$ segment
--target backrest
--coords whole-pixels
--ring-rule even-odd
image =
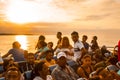
[[[3,77],[1,77],[0,80],[5,80],[5,78]]]
[[[0,73],[4,72],[3,65],[0,65]]]
[[[21,72],[23,73],[24,72],[26,68],[25,69],[26,65],[26,61],[22,61],[18,62],[19,67]]]
[[[79,66],[75,61],[71,60],[66,62],[68,63],[68,65],[72,68],[74,68],[72,69],[76,72]]]
[[[31,70],[29,71],[24,72],[24,74],[25,80],[31,80],[31,75],[32,71]]]
[[[53,70],[56,66],[57,65],[53,65],[49,67],[51,73]]]

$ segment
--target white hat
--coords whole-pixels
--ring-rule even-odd
[[[115,50],[118,51],[118,47],[116,47]]]
[[[63,52],[59,52],[57,55],[57,59],[58,59],[63,56],[66,58],[66,54]]]
[[[120,62],[119,60],[116,64],[119,69],[120,69]]]

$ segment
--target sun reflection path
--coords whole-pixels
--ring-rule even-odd
[[[17,41],[21,44],[21,48],[25,50],[29,49],[28,48],[28,43],[27,45],[28,42],[27,37],[23,35],[18,35],[20,36],[16,36],[15,39]]]

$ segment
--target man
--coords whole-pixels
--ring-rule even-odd
[[[74,52],[73,50],[74,56],[74,60],[77,61],[79,59],[81,59],[86,51],[83,44],[79,39],[79,37],[78,32],[74,31],[71,33],[71,37],[74,43]]]
[[[13,42],[12,46],[14,47],[8,51],[9,52],[2,57],[5,58],[9,56],[10,55],[12,55],[14,59],[15,62],[24,61],[25,61],[24,55],[25,51],[26,50],[21,49],[21,44],[19,42],[15,41],[16,42]]]
[[[15,67],[11,67],[6,71],[5,80],[23,80],[23,77],[20,72],[18,68]]]
[[[62,33],[61,32],[57,32],[56,38],[57,36],[58,40],[56,47],[55,46],[54,51],[56,50],[58,46],[61,42],[62,38]]]
[[[57,65],[54,69],[51,74],[54,80],[77,80],[79,77],[78,76],[71,67],[67,65],[66,54],[63,52],[59,52],[57,55]]]
[[[86,42],[88,38],[87,35],[83,35],[82,38],[82,42],[86,50],[88,51],[89,47],[89,44]]]

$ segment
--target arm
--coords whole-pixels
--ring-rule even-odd
[[[84,72],[80,66],[77,70],[77,73],[79,76],[80,77],[86,78],[86,76]]]
[[[3,54],[2,58],[8,57],[10,54],[11,53],[8,53],[4,55]]]

